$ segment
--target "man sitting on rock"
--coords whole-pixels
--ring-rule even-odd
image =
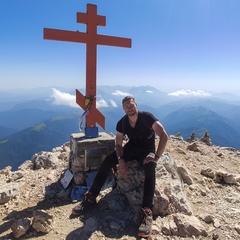
[[[142,223],[139,228],[138,236],[143,237],[147,237],[151,234],[152,226],[152,216],[153,202],[155,187],[155,173],[156,163],[164,151],[168,137],[166,131],[162,125],[151,113],[147,112],[138,111],[137,104],[132,96],[127,96],[122,101],[123,108],[126,114],[118,122],[116,128],[116,142],[115,151],[106,157],[101,165],[89,191],[85,195],[85,199],[77,206],[72,209],[72,213],[75,215],[81,215],[86,208],[96,203],[96,199],[108,176],[112,168],[114,168],[118,163],[118,170],[123,177],[127,176],[128,166],[126,162],[133,160],[137,160],[144,168],[145,177],[144,186],[142,208],[144,217]],[[155,134],[159,136],[159,143],[156,150],[155,145]],[[126,134],[128,138],[128,142],[124,145],[123,144],[124,137]]]

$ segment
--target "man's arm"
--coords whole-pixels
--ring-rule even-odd
[[[160,139],[159,138],[159,143],[157,148],[156,153],[155,155],[160,158],[163,153],[166,146],[168,140],[168,136],[162,124],[158,121],[157,121],[153,123],[152,127],[155,132],[159,137]]]
[[[123,157],[123,134],[117,131],[116,136],[115,149],[119,164],[118,167],[120,174],[124,177],[128,176],[127,175],[127,165],[124,160]]]
[[[160,137],[158,146],[154,157],[154,154],[150,154],[144,159],[143,164],[147,164],[149,162],[154,162],[156,163],[163,153],[166,145],[167,144],[168,136],[164,128],[160,122],[159,121],[155,121],[152,126],[153,129],[156,134]]]
[[[119,160],[120,157],[123,157],[123,145],[122,147],[123,143],[123,133],[121,133],[117,131],[116,134],[115,146],[116,150],[116,154]]]

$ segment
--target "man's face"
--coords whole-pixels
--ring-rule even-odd
[[[133,99],[125,101],[124,100],[123,107],[123,108],[125,112],[128,116],[132,116],[136,114],[137,112],[137,105],[134,101]]]

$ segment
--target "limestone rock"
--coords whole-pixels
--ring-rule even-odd
[[[235,226],[235,230],[239,233],[237,234],[240,234],[240,224],[236,224]]]
[[[193,184],[193,180],[191,176],[191,174],[188,168],[182,163],[179,163],[181,164],[177,166],[178,173],[179,173],[182,178],[183,182],[189,185]]]
[[[3,185],[2,185],[0,189],[0,204],[4,204],[8,202],[11,199],[17,195],[18,195],[18,194],[20,190],[20,184],[18,183],[8,183]]]
[[[194,142],[192,143],[190,143],[187,148],[188,150],[196,152],[201,152],[201,150],[198,143]]]
[[[18,180],[19,179],[23,177],[24,173],[20,170],[17,171],[13,172],[11,172],[11,174],[9,176],[7,181],[9,182]]]
[[[87,218],[86,223],[83,229],[83,230],[89,232],[95,231],[98,227],[97,220],[95,217],[92,217],[88,219]]]
[[[214,173],[213,169],[209,168],[205,169],[203,169],[201,170],[201,174],[207,177],[214,178],[215,176],[215,171]]]
[[[35,210],[33,214],[34,215],[32,227],[38,232],[46,233],[50,232],[53,228],[52,223],[53,225],[53,216],[49,215],[46,211],[42,210]]]
[[[190,137],[189,138],[188,137],[186,141],[190,143],[194,142],[196,139],[196,135],[194,131],[193,131]]]
[[[201,141],[208,145],[208,146],[212,146],[212,140],[211,142],[210,136],[208,132],[209,131],[205,131],[204,135],[200,138],[200,142]]]
[[[195,216],[187,216],[180,213],[178,213],[173,215],[174,222],[176,225],[178,229],[178,236],[186,237],[197,236],[206,236],[208,235],[204,227],[200,222]]]
[[[178,132],[178,133],[174,135],[170,135],[169,138],[176,140],[184,141],[184,140],[180,132]]]
[[[34,169],[39,169],[41,168],[45,169],[52,168],[56,168],[58,162],[58,158],[57,157],[54,153],[49,152],[45,152],[43,151],[37,154],[34,154],[31,160],[32,160]]]
[[[178,147],[178,148],[175,149],[177,153],[178,152],[179,154],[186,155],[186,153],[183,149]]]
[[[18,170],[26,170],[33,169],[33,162],[31,160],[27,160],[21,164],[18,168]]]
[[[73,177],[75,184],[80,185],[86,185],[87,176],[86,172],[80,171],[82,172],[77,172],[73,174]]]
[[[5,168],[0,170],[0,174],[2,174],[6,176],[10,175],[12,168],[11,166],[9,166],[5,167]]]
[[[240,184],[240,174],[227,173],[227,172],[223,170],[219,170],[215,172],[215,176],[214,180],[218,183],[225,182],[223,183],[232,184],[236,184],[236,186],[239,182]]]
[[[214,220],[212,216],[208,215],[206,216],[205,216],[203,220],[207,223],[209,224],[214,222]]]
[[[27,218],[25,219],[15,220],[13,224],[11,225],[11,229],[15,238],[19,238],[24,235],[25,235],[29,228],[30,228],[31,224],[31,220]]]
[[[188,215],[192,215],[192,210],[190,204],[187,200],[184,190],[183,182],[181,177],[177,170],[177,166],[176,166],[175,162],[168,153],[165,153],[158,162],[156,170],[156,189],[159,196],[164,193],[168,198],[169,202],[169,206],[166,212],[162,212],[157,209],[161,209],[161,198],[155,198],[155,202],[154,213],[158,214],[163,215],[179,212],[181,212]]]
[[[175,214],[170,215],[158,220],[158,224],[161,224],[162,231],[164,235],[176,236],[185,237],[191,237],[196,236],[194,237],[201,236],[206,236],[208,235],[206,230],[202,224],[200,222],[195,216],[190,216],[183,214],[179,213],[175,213]]]

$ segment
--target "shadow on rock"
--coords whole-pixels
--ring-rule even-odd
[[[137,232],[137,227],[136,223],[132,220],[134,215],[133,210],[129,205],[127,200],[117,189],[113,189],[112,191],[106,194],[99,200],[97,204],[92,207],[82,214],[79,218],[80,222],[84,225],[68,234],[66,238],[67,240],[82,239],[89,239],[90,236],[94,234],[97,237],[120,238],[126,235],[135,237]]]

